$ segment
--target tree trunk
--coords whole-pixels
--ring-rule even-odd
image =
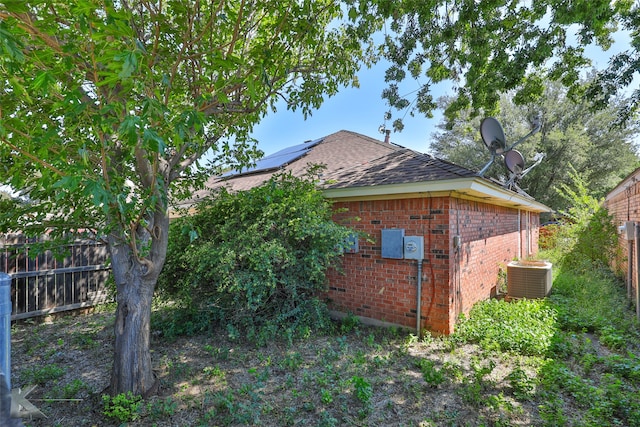
[[[153,237],[147,231],[141,240],[151,242],[149,254],[142,260],[138,259],[129,245],[114,237],[109,238],[109,248],[111,256],[112,270],[116,285],[116,295],[117,303],[115,323],[114,361],[111,378],[110,391],[112,395],[129,392],[145,397],[153,393],[156,385],[156,379],[153,372],[150,345],[150,321],[153,295],[159,274],[164,264],[168,239],[168,217],[159,213],[153,222],[158,226],[154,228]]]
[[[153,373],[150,349],[150,321],[152,300],[155,284],[144,280],[140,270],[140,266],[130,268],[126,282],[116,280],[117,286],[117,304],[115,324],[114,358],[110,389],[112,396],[130,391],[137,395],[146,395],[152,390],[156,380]],[[118,261],[113,260],[114,265]]]

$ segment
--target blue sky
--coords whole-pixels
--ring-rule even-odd
[[[354,131],[383,141],[385,136],[377,130],[384,122],[384,114],[390,109],[380,95],[385,87],[384,74],[387,66],[381,63],[370,69],[362,69],[358,75],[360,88],[344,88],[336,95],[325,100],[321,107],[305,120],[301,112],[293,112],[286,110],[283,103],[276,113],[269,113],[254,130],[252,136],[259,141],[259,146],[266,154],[270,154],[284,147],[319,138],[341,130]],[[431,133],[442,116],[439,112],[435,112],[433,120],[419,115],[412,117],[408,114],[404,117],[405,129],[399,133],[391,132],[391,142],[422,152],[428,152]],[[433,94],[436,98],[449,93],[451,84],[437,86]],[[407,92],[420,88],[417,83],[408,82]],[[394,118],[404,113],[393,111]],[[386,125],[390,130],[393,124],[387,120]]]
[[[301,112],[290,112],[282,105],[275,114],[270,112],[254,130],[252,136],[259,141],[259,147],[267,155],[286,147],[322,137],[341,130],[348,130],[360,133],[384,141],[384,135],[377,130],[384,122],[384,113],[389,109],[381,97],[382,90],[386,87],[384,80],[385,65],[381,63],[370,69],[363,69],[359,74],[360,88],[344,88],[335,96],[326,100],[318,110],[305,120]],[[405,129],[399,133],[391,132],[391,142],[422,152],[430,152],[431,135],[442,118],[441,111],[436,111],[432,120],[418,114],[412,118],[408,113],[404,117]],[[610,56],[629,48],[629,35],[624,33],[616,33],[614,44],[606,53],[596,46],[587,48],[587,52],[593,61],[593,65],[600,69],[606,67]],[[434,98],[452,94],[450,83],[442,83],[433,90]],[[418,82],[405,83],[407,93],[418,88]],[[404,112],[393,111],[394,117],[401,116]],[[387,128],[392,128],[391,122],[386,122]],[[633,87],[639,86],[637,77]]]

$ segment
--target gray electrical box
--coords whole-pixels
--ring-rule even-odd
[[[404,259],[413,259],[420,260],[424,259],[424,249],[423,236],[405,236],[404,239]]]
[[[404,233],[404,229],[382,229],[381,244],[382,257],[385,258],[402,259],[403,257]]]
[[[625,232],[625,236],[626,240],[634,240],[635,238],[635,223],[632,221],[627,221],[624,226]]]
[[[355,234],[350,234],[348,238],[345,241],[345,247],[344,252],[347,253],[358,253],[359,251],[359,240],[358,235],[354,233]]]

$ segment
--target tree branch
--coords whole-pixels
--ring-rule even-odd
[[[45,168],[50,170],[62,177],[67,175],[62,171],[49,163],[48,163],[36,156],[22,149],[11,143],[4,138],[3,137],[0,141],[1,141],[11,148],[11,149],[16,151],[28,158],[34,162],[39,164]],[[26,138],[29,138],[29,136],[19,131],[7,127],[11,132],[15,132]]]

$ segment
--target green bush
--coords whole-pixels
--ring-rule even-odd
[[[567,200],[570,207],[562,213],[565,219],[563,225],[554,230],[552,241],[556,248],[557,261],[576,272],[583,271],[590,271],[596,268],[609,268],[611,259],[618,259],[617,230],[612,217],[602,205],[602,201],[590,195],[587,184],[575,169],[572,169],[570,175],[573,185],[561,184],[557,190],[560,195]],[[545,241],[545,245],[551,242]]]
[[[556,311],[543,300],[520,300],[513,302],[492,299],[477,303],[471,310],[468,318],[463,318],[456,328],[454,339],[478,343],[484,348],[490,350],[512,351],[524,355],[545,355],[550,346],[556,329]]]
[[[216,196],[200,205],[195,215],[178,220],[172,224],[166,264],[159,282],[159,291],[167,298],[179,301],[182,306],[196,308],[209,317],[226,325],[231,336],[242,335],[251,339],[265,340],[275,336],[292,336],[309,333],[311,329],[327,325],[326,307],[318,298],[318,293],[326,287],[326,271],[331,266],[336,266],[347,238],[353,231],[333,222],[331,206],[311,180],[296,178],[288,174],[282,174],[251,190],[232,194],[222,189]]]

